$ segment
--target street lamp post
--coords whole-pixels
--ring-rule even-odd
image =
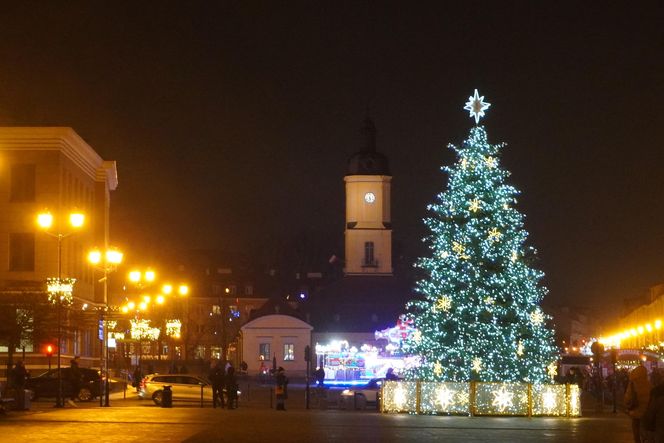
[[[49,282],[49,293],[53,295],[56,304],[57,316],[57,372],[58,386],[55,407],[60,408],[64,406],[62,392],[61,360],[62,330],[62,303],[65,298],[69,300],[75,279],[69,279],[65,283],[62,278],[62,243],[63,239],[74,233],[72,231],[67,233],[59,232],[51,232],[50,230],[54,225],[54,216],[49,212],[44,212],[37,215],[37,225],[48,235],[57,238],[58,256],[58,276],[56,282]],[[69,214],[69,225],[74,229],[81,229],[85,221],[85,216],[79,212],[73,212]]]
[[[100,397],[100,407],[101,405],[101,398],[103,395],[104,401],[103,406],[107,407],[110,406],[109,401],[109,392],[110,388],[109,381],[109,369],[108,365],[109,357],[107,315],[109,309],[108,298],[108,274],[116,270],[118,265],[122,262],[123,257],[123,253],[116,249],[107,249],[104,254],[98,250],[92,250],[88,255],[88,261],[98,269],[103,271],[103,278],[99,281],[103,281],[103,300],[104,306],[102,312],[102,345],[100,358],[104,358],[104,372],[105,376],[102,394]]]
[[[162,293],[166,296],[170,296],[177,293],[179,299],[184,299],[185,307],[183,311],[181,303],[178,303],[178,309],[172,312],[177,316],[178,312],[183,318],[177,323],[178,319],[173,319],[173,324],[178,324],[177,328],[177,332],[169,332],[167,327],[166,335],[171,339],[171,343],[175,348],[174,339],[184,336],[183,344],[184,348],[184,353],[185,361],[188,357],[186,349],[188,341],[188,295],[190,290],[188,285],[184,283],[180,283],[176,288],[170,283],[167,283],[162,286]],[[172,356],[176,355],[172,350],[168,352]]]

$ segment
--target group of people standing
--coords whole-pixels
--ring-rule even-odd
[[[222,409],[227,405],[229,409],[235,409],[238,405],[238,399],[237,395],[238,385],[234,367],[228,363],[225,366],[219,361],[210,368],[209,379],[211,383],[213,392],[213,408],[216,408],[218,404]],[[225,390],[226,396],[223,395]]]
[[[638,366],[629,373],[629,380],[624,397],[624,403],[626,410],[632,421],[632,430],[635,443],[664,443],[664,380],[654,379],[652,385],[649,380],[647,371],[644,366]]]

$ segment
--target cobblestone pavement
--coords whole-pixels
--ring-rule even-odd
[[[110,408],[101,408],[98,403],[79,403],[77,408],[55,409],[50,401],[34,403],[30,411],[15,411],[0,419],[0,441],[59,442],[220,442],[424,442],[442,441],[449,442],[572,442],[631,443],[630,423],[624,415],[606,412],[576,419],[534,418],[453,417],[380,414],[372,411],[306,410],[294,400],[286,412],[276,411],[263,401],[257,402],[249,401],[236,410],[212,409],[208,403],[205,407],[176,404],[174,408],[160,408],[148,401],[139,401],[131,394],[125,401],[114,394]]]

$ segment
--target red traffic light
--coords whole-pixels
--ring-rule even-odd
[[[53,354],[53,346],[49,344],[49,345],[46,346],[46,354],[50,356]]]

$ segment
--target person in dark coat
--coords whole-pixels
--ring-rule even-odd
[[[213,408],[217,408],[217,403],[219,403],[220,407],[224,409],[225,405],[223,391],[225,383],[225,379],[224,368],[219,360],[211,369],[209,376],[210,381],[212,386],[213,402]]]
[[[26,381],[28,377],[28,373],[26,369],[22,360],[18,360],[11,372],[11,381],[12,387],[19,391],[24,389]]]
[[[627,410],[627,414],[632,418],[632,427],[634,442],[639,443],[643,441],[641,429],[641,420],[645,413],[649,402],[651,386],[648,380],[647,369],[643,366],[638,366],[629,373],[629,381],[624,398],[624,403]]]
[[[78,355],[71,360],[70,365],[70,370],[69,379],[71,390],[70,400],[67,402],[72,406],[76,406],[75,401],[78,397],[80,391],[80,387],[82,375],[79,365],[78,360]]]
[[[314,376],[319,387],[324,387],[325,374],[325,370],[323,366],[321,364],[314,372]]]
[[[238,387],[237,380],[235,375],[235,371],[233,366],[229,366],[227,370],[225,380],[227,397],[228,409],[235,409],[238,405],[237,391]]]
[[[138,392],[141,381],[143,377],[142,371],[140,366],[136,366],[132,376],[132,385],[135,389],[136,387],[136,392]]]
[[[287,388],[289,381],[285,374],[285,371],[283,367],[279,367],[276,374],[276,386],[275,390],[276,398],[276,410],[286,410],[285,405],[285,401],[288,395]]]
[[[650,398],[648,406],[642,419],[642,424],[645,431],[649,433],[651,437],[650,442],[657,443],[664,443],[664,383],[660,383],[650,391]]]
[[[394,373],[394,368],[390,367],[387,371],[385,377],[386,380],[393,381],[399,380],[399,377],[395,374]]]

